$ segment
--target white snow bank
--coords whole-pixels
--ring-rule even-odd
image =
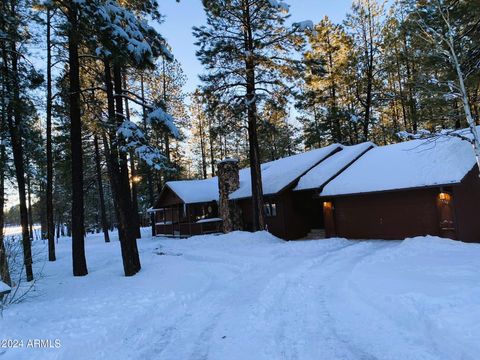
[[[86,236],[86,251],[89,273],[86,277],[72,277],[71,272],[71,239],[61,238],[57,247],[57,262],[34,259],[35,274],[44,266],[44,276],[36,283],[33,296],[23,303],[12,305],[4,311],[0,324],[0,333],[4,339],[41,339],[60,340],[60,348],[0,348],[1,360],[100,359],[176,359],[245,360],[299,359],[306,360],[331,359],[433,360],[446,359],[477,360],[480,353],[480,276],[480,244],[467,244],[431,237],[410,239],[403,241],[352,241],[341,239],[283,242],[267,232],[237,232],[221,235],[202,235],[183,240],[145,237],[151,230],[145,227],[139,246],[143,268],[136,276],[123,277],[119,244],[115,233],[111,235],[112,243],[104,243],[101,234]],[[33,241],[34,250],[46,250],[46,243]]]
[[[339,303],[332,307],[332,315],[340,325],[338,329],[344,336],[349,337],[351,346],[369,350],[372,358],[391,359],[478,359],[480,354],[480,285],[479,244],[470,244],[434,237],[418,237],[403,241],[398,246],[388,247],[380,251],[374,249],[355,265],[347,281],[340,285],[338,291]]]
[[[370,142],[366,142],[357,145],[349,146],[343,146],[342,150],[332,155],[321,162],[301,177],[294,191],[314,189],[319,189],[356,159],[369,149],[376,146]]]
[[[386,146],[377,147],[369,151],[338,176],[325,186],[321,196],[330,196],[391,190],[459,183],[472,168],[475,164],[471,143],[452,137],[445,137],[437,139],[414,140]]]

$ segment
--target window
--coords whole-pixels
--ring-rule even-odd
[[[266,203],[265,203],[264,204],[264,212],[265,216],[269,217],[270,215],[271,217],[270,204]]]
[[[276,216],[277,214],[276,203],[272,203],[270,204],[271,210],[271,216]]]
[[[264,212],[265,216],[269,217],[273,217],[277,216],[277,210],[276,203],[266,202],[264,204]]]

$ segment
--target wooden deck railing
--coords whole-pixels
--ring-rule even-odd
[[[188,237],[198,235],[213,233],[217,233],[222,231],[222,221],[218,221],[189,223],[187,222],[168,224],[163,224],[157,223],[155,227],[157,236],[184,237]]]

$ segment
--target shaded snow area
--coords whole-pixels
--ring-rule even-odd
[[[403,241],[351,241],[340,239],[312,241],[284,242],[265,232],[253,234],[237,232],[227,235],[200,236],[185,240],[146,237],[139,241],[143,270],[132,278],[123,278],[118,241],[104,244],[101,236],[88,236],[86,243],[90,275],[80,278],[71,277],[70,242],[63,238],[58,246],[58,262],[45,264],[44,277],[38,283],[34,296],[26,302],[6,308],[0,323],[0,333],[4,339],[60,339],[61,347],[57,349],[0,349],[1,359],[219,359],[274,359],[400,359],[480,359],[480,245],[463,243],[431,237],[410,239]]]

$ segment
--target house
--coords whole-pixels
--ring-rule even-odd
[[[265,219],[268,231],[281,238],[290,240],[303,238],[314,229],[322,230],[324,226],[322,203],[318,195],[325,184],[376,145],[370,142],[352,146],[332,145],[261,164]],[[187,236],[218,231],[222,228],[222,217],[219,213],[219,194],[218,177],[204,180],[167,181],[152,210],[155,214],[157,234],[176,236]],[[240,210],[242,229],[252,230],[252,198],[250,175],[250,168],[243,168],[238,173],[238,186],[228,196],[229,202]]]
[[[262,181],[264,196],[264,206],[266,226],[269,232],[283,239],[291,240],[303,238],[313,229],[323,229],[323,221],[322,203],[318,197],[318,191],[323,185],[367,151],[374,146],[371,142],[354,146],[344,146],[336,144],[262,164]],[[230,195],[230,200],[236,202],[242,210],[243,221],[245,230],[252,230],[252,214],[251,185],[249,177],[241,177],[240,187]]]
[[[442,137],[435,140],[431,139],[415,140],[374,148],[367,152],[322,188],[320,195],[323,202],[327,236],[337,236],[355,239],[397,239],[428,234],[468,241],[480,241],[480,180],[477,166],[470,143],[455,137]]]
[[[301,234],[304,234],[307,228],[310,232],[310,238],[321,238],[326,236],[325,231],[325,220],[323,214],[323,204],[318,195],[326,184],[347,168],[355,161],[376,145],[370,142],[366,142],[357,145],[347,146],[343,146],[341,151],[337,152],[324,160],[310,170],[300,178],[296,186],[293,188],[294,204],[298,212],[302,214],[301,219],[304,229]]]
[[[290,239],[301,238],[303,231],[303,223],[302,218],[303,212],[299,213],[292,196],[292,190],[299,178],[324,159],[336,152],[341,150],[341,145],[336,144],[261,164],[262,180],[264,203],[265,222],[268,231],[277,236],[284,239]],[[252,193],[250,175],[240,179],[240,187],[229,196],[230,200],[236,203],[241,210],[243,221],[244,229],[248,231],[252,230],[253,207],[252,200]],[[247,172],[251,171],[248,167]]]
[[[154,207],[148,211],[154,213],[155,223],[155,231],[157,235],[187,236],[219,231],[221,223],[218,213],[218,182],[217,178],[202,180],[193,180],[171,181],[166,183],[155,202]]]

